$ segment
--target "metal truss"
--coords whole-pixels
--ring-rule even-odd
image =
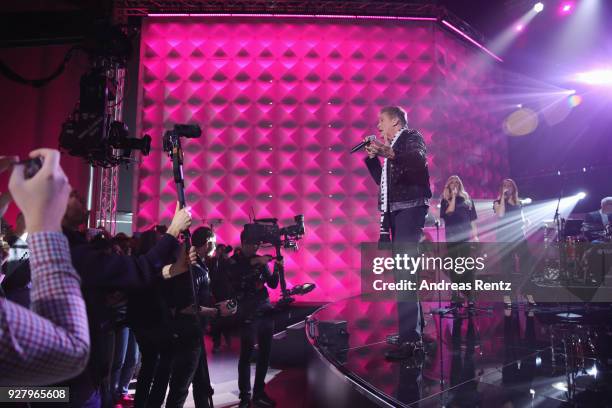
[[[114,0],[114,11],[117,19],[126,19],[131,16],[146,16],[150,14],[253,14],[300,15],[338,15],[412,17],[434,17],[440,21],[445,20],[479,43],[484,42],[484,36],[466,22],[455,15],[442,6],[415,2],[408,2],[400,0],[387,1],[341,0],[337,1],[323,0]]]
[[[171,1],[161,0],[115,0],[115,11],[130,15],[142,16],[152,13],[226,13],[239,14],[243,13],[282,14],[306,14],[371,15],[394,16],[432,16],[441,8],[436,5],[412,3],[401,1],[370,1],[356,0],[350,1],[342,0],[338,1],[322,0],[315,1],[301,0],[178,0]]]
[[[116,229],[116,220],[117,204],[119,184],[119,169],[117,165],[112,167],[96,168],[96,183],[95,218],[96,227],[104,228],[114,236]],[[124,87],[125,83],[125,68],[118,68],[115,64],[115,67],[107,71],[107,75],[111,78],[114,85],[115,98],[107,103],[107,115],[113,120],[121,121],[124,95],[125,91]],[[117,156],[120,152],[114,151]]]

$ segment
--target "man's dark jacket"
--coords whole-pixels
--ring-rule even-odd
[[[100,387],[104,378],[108,375],[113,352],[114,337],[110,336],[112,328],[108,327],[110,311],[105,304],[106,295],[112,290],[125,290],[145,288],[161,278],[161,270],[163,266],[173,263],[179,244],[177,239],[168,234],[164,235],[150,251],[141,256],[131,256],[108,254],[96,249],[86,241],[85,236],[77,232],[65,230],[64,233],[68,239],[74,268],[80,276],[83,295],[86,304],[91,342],[90,358],[84,373],[60,385],[70,387],[71,399],[71,408],[83,405]],[[110,401],[102,401],[104,405],[108,405]],[[66,406],[59,403],[57,406]]]
[[[424,138],[416,129],[405,129],[398,137],[393,146],[395,157],[391,160],[387,160],[388,202],[393,211],[393,203],[402,203],[425,198],[429,199],[432,195],[429,183],[429,175]],[[377,157],[371,158],[367,157],[365,161],[369,171],[375,182],[380,185],[382,170],[381,160]]]
[[[587,238],[591,241],[596,240],[600,240],[603,238],[606,225],[604,225],[601,212],[598,210],[585,214],[584,221],[582,227]],[[612,220],[612,216],[608,216],[609,223]]]

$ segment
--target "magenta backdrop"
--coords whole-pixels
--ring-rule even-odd
[[[47,147],[58,149],[61,125],[72,112],[79,98],[79,79],[88,67],[87,58],[83,53],[77,53],[66,67],[65,71],[57,78],[41,88],[35,88],[17,83],[0,75],[0,127],[1,155],[17,155],[24,159],[29,152],[38,148]],[[65,45],[51,45],[47,46],[0,49],[0,57],[9,67],[22,76],[29,79],[43,78],[51,74],[62,62],[66,53],[72,47]],[[86,197],[89,178],[89,168],[84,160],[63,154],[61,160],[61,164],[73,187]],[[12,226],[19,210],[16,205],[11,204],[6,218]],[[9,176],[8,172],[0,175],[0,191],[6,191]]]
[[[152,134],[153,149],[140,168],[135,209],[135,230],[141,230],[157,223],[168,223],[174,211],[175,194],[170,161],[161,150],[161,135],[175,123],[199,123],[203,130],[201,139],[184,141],[187,201],[192,205],[196,227],[220,218],[224,221],[217,229],[218,241],[237,245],[242,227],[253,210],[257,217],[278,217],[283,225],[290,223],[295,214],[305,214],[307,233],[299,252],[287,254],[286,268],[289,285],[315,281],[319,287],[303,300],[327,302],[359,293],[359,243],[378,239],[377,187],[368,175],[362,160],[363,154],[348,155],[349,148],[367,134],[374,133],[378,110],[384,105],[399,104],[408,110],[410,125],[422,131],[429,146],[432,181],[436,195],[449,174],[459,173],[474,197],[491,197],[507,171],[506,143],[501,133],[501,121],[488,104],[481,103],[496,74],[496,68],[477,69],[482,53],[432,22],[352,19],[202,17],[198,18],[152,18],[145,20],[142,30],[139,122],[142,132]]]

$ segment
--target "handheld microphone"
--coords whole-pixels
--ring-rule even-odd
[[[376,137],[375,135],[370,135],[365,138],[365,140],[360,143],[352,148],[350,152],[352,154],[368,145],[377,138]]]

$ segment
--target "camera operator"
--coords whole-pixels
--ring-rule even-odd
[[[92,340],[90,361],[85,371],[79,376],[70,380],[67,385],[71,388],[71,406],[106,407],[112,404],[110,396],[110,374],[113,356],[114,336],[114,323],[113,310],[107,303],[108,295],[117,290],[122,291],[148,287],[163,277],[170,277],[186,270],[172,263],[179,246],[177,238],[182,230],[188,229],[192,218],[186,209],[177,209],[169,229],[150,251],[145,254],[136,257],[114,254],[97,249],[87,242],[84,235],[79,232],[79,228],[87,218],[87,211],[83,200],[74,190],[70,195],[67,208],[62,223],[64,233],[69,241],[74,266],[81,277],[83,294],[87,305],[90,334]]]
[[[199,319],[196,315],[192,285],[190,281],[190,274],[186,273],[172,279],[172,288],[169,303],[174,313],[173,326],[174,342],[170,386],[166,404],[166,408],[183,407],[188,394],[189,386],[193,382],[193,395],[195,406],[199,408],[212,408],[209,402],[213,392],[211,386],[204,345],[204,332],[207,318],[229,316],[236,312],[236,307],[228,307],[228,301],[221,302],[215,307],[208,307],[210,300],[210,282],[208,270],[204,258],[210,255],[214,249],[215,236],[208,227],[200,227],[194,231],[192,238],[192,245],[189,255],[193,273],[193,285],[197,298]],[[186,254],[182,253],[177,256],[185,260],[182,268],[188,269]]]
[[[206,256],[206,264],[209,270],[211,285],[211,291],[215,302],[218,302],[229,299],[234,298],[229,274],[232,262],[229,255],[232,250],[231,246],[221,244],[216,246],[214,256]],[[222,336],[224,337],[228,348],[231,348],[231,327],[234,321],[230,316],[225,318],[216,318],[211,321],[211,334],[213,342],[213,354],[220,350]]]
[[[141,355],[141,361],[134,398],[134,408],[160,408],[165,398],[170,376],[170,367],[172,359],[172,335],[169,330],[171,318],[167,300],[171,284],[171,280],[159,280],[149,287],[129,292],[127,314],[129,327],[134,332]],[[137,247],[133,250],[136,255],[146,254],[161,238],[163,234],[151,229],[139,234]]]
[[[238,301],[238,317],[241,335],[241,347],[238,370],[239,378],[240,408],[246,408],[250,406],[251,391],[250,372],[250,361],[254,348],[255,339],[257,339],[258,348],[255,379],[253,389],[253,403],[260,407],[272,407],[277,404],[264,391],[264,382],[269,363],[274,326],[273,320],[270,315],[272,307],[266,285],[273,289],[279,285],[279,275],[277,267],[282,265],[282,260],[277,260],[272,274],[267,265],[273,257],[269,255],[257,256],[259,245],[247,242],[245,230],[241,234],[241,251],[232,257],[233,263],[231,276]]]

